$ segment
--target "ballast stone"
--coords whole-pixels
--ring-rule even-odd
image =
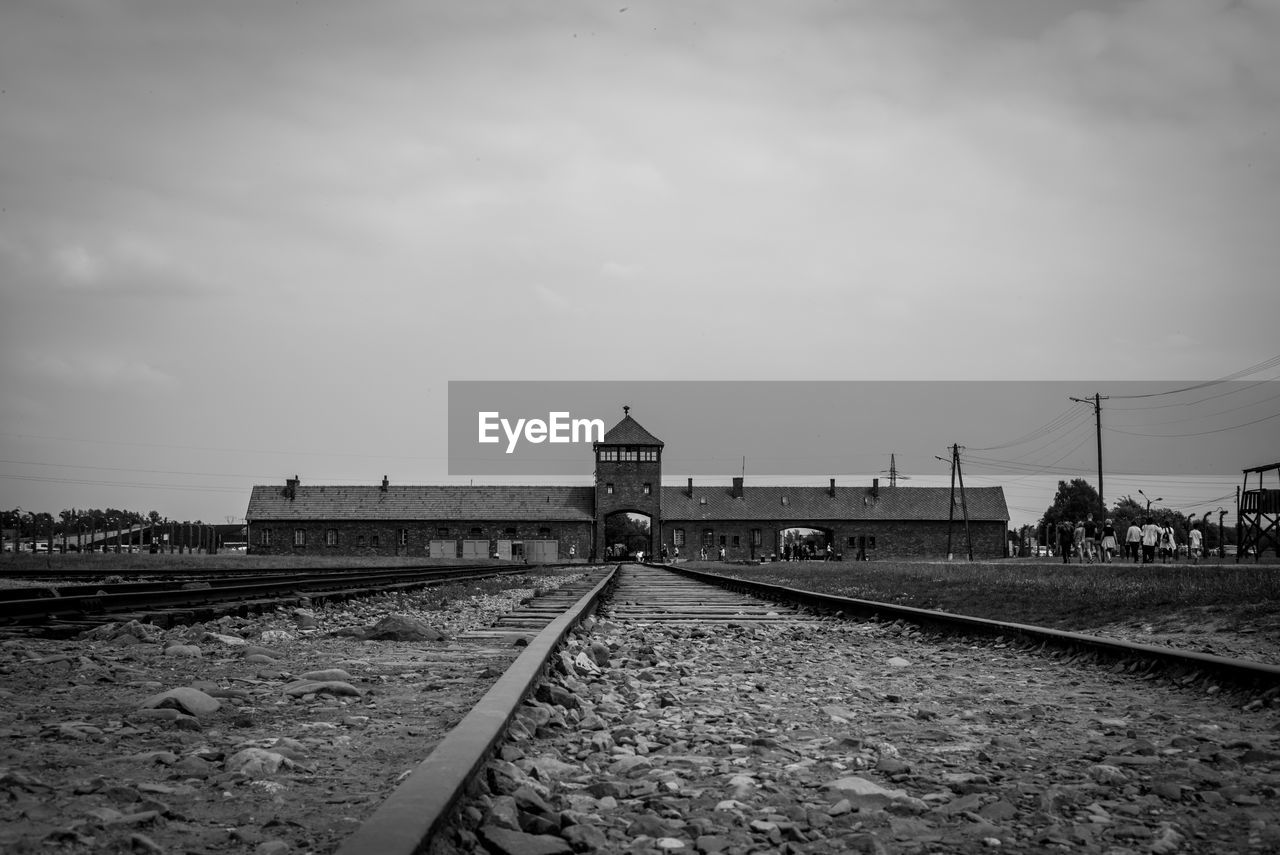
[[[479,835],[485,844],[500,855],[568,855],[573,852],[572,846],[562,838],[556,835],[530,834],[494,825],[486,825],[479,828]]]
[[[905,791],[886,788],[859,776],[846,776],[828,784],[829,788],[837,791],[857,807],[881,808],[894,804],[912,809],[922,813],[929,809],[926,803],[909,795]]]
[[[443,641],[447,638],[444,633],[424,622],[410,615],[402,614],[391,614],[382,618],[365,630],[362,636],[364,640],[415,641]]]
[[[198,718],[210,715],[217,711],[221,705],[219,701],[202,691],[188,687],[180,687],[148,697],[139,705],[139,709],[175,709]]]

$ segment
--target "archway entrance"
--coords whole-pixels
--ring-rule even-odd
[[[778,531],[778,557],[783,560],[826,560],[828,556],[828,548],[835,550],[831,532],[824,529],[800,526],[792,526]]]
[[[651,558],[653,554],[652,543],[652,518],[648,515],[636,512],[616,512],[605,516],[605,532],[604,547],[606,560],[615,560],[636,559],[642,552],[644,557]]]

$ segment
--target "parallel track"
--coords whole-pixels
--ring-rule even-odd
[[[531,694],[572,627],[594,612],[636,623],[701,623],[711,626],[773,621],[817,620],[824,616],[904,621],[945,632],[1022,639],[1030,646],[1069,649],[1128,663],[1133,671],[1167,668],[1186,674],[1201,674],[1258,692],[1280,690],[1280,667],[1048,629],[807,592],[663,566],[622,565],[590,581],[589,590],[565,589],[501,620],[494,629],[479,634],[508,635],[540,631],[497,684],[359,830],[342,844],[336,855],[378,852],[387,855],[414,855],[427,851],[434,837],[446,827],[452,811],[501,738],[522,702]]]
[[[260,608],[305,596],[314,601],[442,584],[446,582],[529,572],[531,566],[506,564],[459,567],[404,567],[279,574],[264,578],[204,579],[196,581],[149,583],[71,589],[43,588],[9,589],[21,592],[0,599],[0,623],[46,623],[55,619],[82,619],[131,613],[149,615],[158,623],[168,622],[166,611],[189,609],[222,612]]]

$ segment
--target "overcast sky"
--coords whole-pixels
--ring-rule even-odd
[[[40,510],[111,505],[215,522],[244,515],[250,485],[281,480],[434,483],[447,480],[446,381],[464,379],[1215,379],[1275,356],[1275,319],[1280,313],[1280,6],[1271,0],[1107,2],[1044,0],[896,0],[892,2],[210,2],[206,0],[7,0],[0,16],[0,506]],[[956,439],[925,403],[904,418],[939,420],[939,447]],[[975,447],[1011,439],[995,423]]]

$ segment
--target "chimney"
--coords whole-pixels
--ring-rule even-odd
[[[872,491],[872,496],[874,499],[878,499],[879,493],[879,478],[873,478]]]
[[[693,488],[693,477],[688,478],[687,494],[691,499],[694,493]]]
[[[830,478],[829,495],[835,498],[836,492],[835,478]]]
[[[735,498],[743,498],[744,493],[744,489],[743,485],[744,481],[744,477],[733,476],[732,497]]]
[[[388,478],[385,474],[381,483],[380,490],[383,492],[387,492],[389,487],[389,482]]]
[[[300,484],[300,480],[296,474],[292,479],[286,479],[286,486],[283,490],[282,495],[291,500],[295,499],[296,495],[296,489]]]

